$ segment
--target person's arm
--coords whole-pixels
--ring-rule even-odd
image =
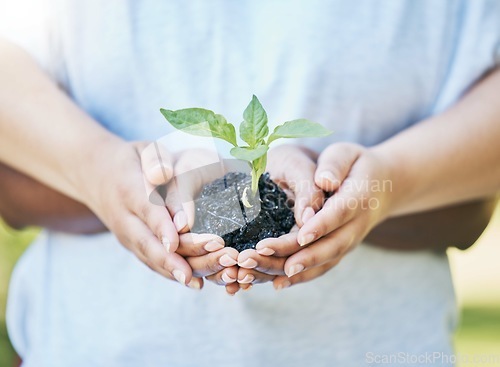
[[[391,196],[391,216],[412,213],[451,204],[494,195],[500,188],[500,68],[497,68],[481,81],[454,106],[441,114],[430,118],[402,132],[374,148],[373,152],[381,159],[385,161],[390,170],[394,191]]]
[[[366,237],[366,242],[372,245],[397,250],[418,250],[422,249],[443,250],[449,247],[453,247],[463,250],[467,249],[474,244],[486,228],[494,212],[496,200],[492,199],[479,200],[428,211],[391,218],[376,226]]]
[[[288,258],[285,264],[285,276],[279,276],[274,281],[275,287],[280,288],[313,279],[323,274],[334,266],[375,227],[386,219],[496,195],[500,187],[500,105],[498,98],[500,87],[500,70],[496,69],[474,87],[453,107],[441,114],[432,117],[403,131],[392,138],[372,148],[346,143],[332,144],[320,155],[315,178],[316,184],[324,190],[335,193],[325,203],[322,209],[299,230],[297,240],[304,248]],[[383,189],[385,181],[389,183],[387,190]],[[376,190],[371,183],[377,183]]]
[[[21,229],[28,226],[37,226],[59,231],[78,234],[87,234],[103,232],[107,230],[100,220],[84,205],[5,165],[0,163],[0,217],[11,227],[15,229]]]
[[[159,273],[186,285],[195,280],[189,265],[183,257],[175,253],[179,240],[176,228],[166,208],[151,203],[146,193],[141,161],[144,157],[137,145],[126,141],[108,131],[76,105],[38,66],[31,56],[15,45],[0,39],[0,129],[0,161],[13,168],[82,203],[91,209],[117,237],[119,241],[145,263]],[[151,172],[144,172],[149,180],[157,173],[167,182],[173,172],[167,157],[160,160],[153,154],[154,162],[150,162]]]

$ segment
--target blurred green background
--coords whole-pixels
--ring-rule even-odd
[[[461,308],[461,322],[455,337],[456,353],[465,356],[471,356],[484,357],[485,361],[478,363],[460,363],[458,367],[473,366],[493,366],[500,367],[500,221],[500,210],[497,210],[494,219],[476,245],[467,251],[450,250],[449,254],[459,303]],[[15,355],[9,342],[5,326],[5,304],[8,287],[9,278],[16,261],[36,235],[37,230],[29,230],[21,232],[14,232],[0,223],[0,367],[14,367]],[[493,357],[488,363],[486,357],[496,355],[496,362]]]

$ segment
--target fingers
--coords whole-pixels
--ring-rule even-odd
[[[227,294],[231,296],[234,296],[240,289],[240,285],[237,283],[232,283],[225,286]]]
[[[339,192],[340,193],[335,194],[326,201],[322,209],[309,220],[304,225],[298,232],[297,240],[300,246],[304,246],[310,244],[352,220],[356,215],[360,206],[355,202],[356,206],[351,209],[350,206],[354,199],[349,196]]]
[[[150,193],[154,190],[154,185],[160,185],[166,183],[172,176],[172,166],[170,157],[168,153],[159,143],[155,142],[145,146],[144,142],[140,142],[135,144],[137,152],[140,156],[142,173],[146,187],[146,195],[143,196],[137,193],[143,192],[139,186],[131,184],[127,184],[120,194],[124,199],[129,198],[134,204],[131,210],[143,221],[160,240],[164,245],[168,252],[175,252],[178,246],[178,236],[176,228],[169,213],[163,205],[154,205],[151,201]],[[163,204],[163,199],[160,198],[156,204]],[[158,173],[161,172],[161,177]]]
[[[180,255],[184,257],[189,257],[200,256],[208,254],[208,253],[217,251],[224,248],[224,242],[222,238],[216,235],[208,234],[204,234],[187,233],[179,235],[179,246],[176,252]]]
[[[194,275],[198,277],[203,277],[211,275],[216,273],[224,269],[224,268],[233,266],[237,264],[238,251],[232,248],[226,247],[222,249],[202,256],[189,257],[185,259],[192,269]]]
[[[302,249],[297,240],[298,230],[293,231],[289,233],[276,238],[267,238],[259,242],[256,246],[256,252],[261,255],[266,256],[287,257]]]
[[[237,280],[240,285],[256,284],[265,283],[273,280],[277,276],[263,273],[258,271],[254,269],[239,268],[237,276]]]
[[[218,285],[224,285],[224,286],[228,284],[234,283],[237,281],[238,271],[238,267],[236,266],[231,266],[223,269],[213,274],[206,276],[206,279]]]
[[[323,151],[319,157],[316,172],[314,176],[314,181],[318,187],[327,192],[332,192],[338,189],[349,173],[352,167],[363,151],[363,147],[354,144],[346,143],[340,143],[338,144],[332,144]]]
[[[173,170],[172,157],[161,143],[155,141],[147,146],[140,152],[141,164],[144,175],[149,183],[154,186],[157,186],[165,184],[169,182],[173,175]]]
[[[300,227],[309,219],[313,216],[315,211],[319,209],[323,203],[324,197],[323,191],[314,184],[314,176],[316,169],[316,164],[304,151],[294,146],[283,146],[269,151],[268,166],[269,171],[274,180],[281,185],[292,190],[294,194],[294,198],[295,202],[294,209],[295,220]]]
[[[166,202],[168,209],[179,232],[186,232],[193,227],[195,214],[194,199],[198,194],[202,188],[204,184],[208,183],[219,177],[222,174],[220,165],[214,165],[214,159],[217,163],[219,159],[216,152],[198,149],[188,151],[179,155],[174,167],[174,171],[175,179],[171,181],[167,189]]]
[[[239,254],[237,259],[238,261],[238,265],[242,268],[249,269],[253,269],[262,273],[270,275],[280,275],[284,274],[284,265],[287,258],[282,258],[271,256],[265,256],[261,255],[254,250],[250,249],[244,251]]]
[[[191,283],[193,276],[191,268],[185,259],[177,253],[168,253],[165,248],[141,220],[134,216],[130,215],[123,222],[122,228],[119,228],[121,235],[119,240],[141,260],[153,270],[161,274],[170,279],[175,280],[184,285],[193,285],[196,289],[196,284]],[[200,289],[202,284],[197,281],[195,283],[200,284]]]
[[[193,199],[195,196],[198,189],[198,184],[193,181],[187,181],[185,184],[181,185],[174,178],[167,188],[166,200],[166,204],[175,226],[179,233],[187,233],[194,224],[194,211],[195,211]]]
[[[323,266],[316,267],[300,273],[292,277],[283,276],[279,276],[274,279],[273,285],[276,290],[280,290],[289,287],[293,285],[310,281],[323,275],[337,264],[336,262],[332,262],[321,265]]]
[[[179,241],[177,230],[171,219],[169,212],[165,207],[152,204],[143,197],[136,197],[132,210],[151,230],[163,244],[167,252],[174,252],[178,249]]]
[[[356,239],[357,229],[354,221],[351,225],[347,225],[340,229],[322,238],[309,246],[290,256],[286,261],[284,267],[284,271],[288,277],[292,277],[309,269],[323,265],[327,263],[338,262],[347,253],[354,243]]]
[[[221,285],[225,286],[226,291],[228,295],[233,296],[241,289],[240,284],[236,282],[238,270],[237,266],[232,266],[212,275],[206,277],[206,279],[215,283]],[[244,290],[248,290],[249,289],[248,285],[244,285],[246,286]]]

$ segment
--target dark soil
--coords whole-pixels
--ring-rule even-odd
[[[251,188],[251,177],[244,173],[231,172],[209,184],[205,185],[195,203],[196,212],[194,225],[191,231],[195,233],[211,233],[221,236],[224,240],[226,246],[232,247],[241,252],[246,249],[253,249],[260,240],[271,237],[278,237],[289,232],[295,223],[294,216],[285,193],[275,182],[271,180],[268,173],[261,176],[259,183],[259,195],[252,195]],[[251,207],[244,205],[247,198]]]

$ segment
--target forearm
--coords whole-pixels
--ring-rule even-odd
[[[452,108],[442,114],[431,118],[404,131],[372,149],[382,160],[390,165],[392,183],[391,206],[391,215],[399,215],[421,211],[446,205],[494,195],[500,188],[500,104],[498,98],[500,87],[500,71],[497,69],[477,85],[460,101]]]
[[[118,144],[119,139],[107,131],[75,105],[38,67],[29,55],[17,47],[4,41],[0,40],[0,110],[0,160],[20,171],[27,174],[77,200],[82,196],[78,186],[88,172],[85,168],[93,167],[99,158],[94,148],[107,145],[112,151],[113,144]]]
[[[466,249],[473,245],[487,227],[494,210],[496,200],[491,198],[428,211],[389,219],[373,229],[366,239],[367,243],[386,248],[401,250],[411,250],[426,249],[443,250],[449,247],[455,247],[461,249]]]
[[[4,165],[0,163],[0,215],[5,222],[15,229],[20,229],[27,226],[39,226],[58,231],[81,234],[95,233],[107,230],[96,216],[86,207],[80,203],[73,200]]]

